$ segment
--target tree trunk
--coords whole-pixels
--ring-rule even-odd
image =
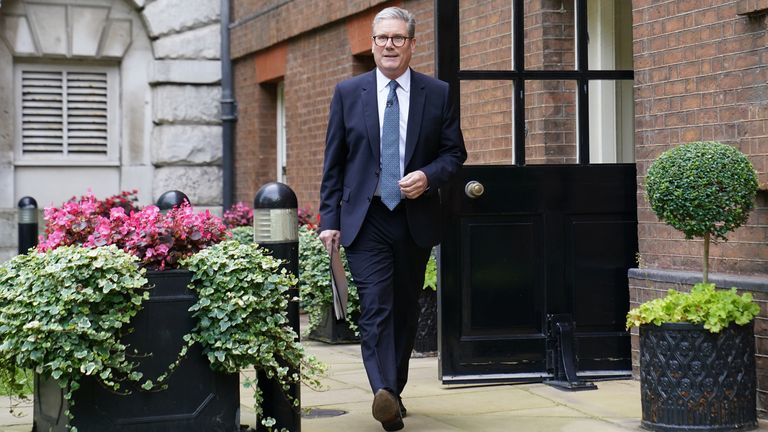
[[[709,255],[710,239],[711,233],[706,233],[704,237],[704,243],[703,266],[703,283],[708,283],[708,277],[709,267],[708,265]]]

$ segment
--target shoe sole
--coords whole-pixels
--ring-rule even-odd
[[[385,390],[379,390],[374,397],[374,402],[372,408],[372,413],[374,418],[381,423],[383,428],[387,431],[396,431],[402,429],[404,426],[403,422],[400,416],[400,408],[397,398],[389,392]]]

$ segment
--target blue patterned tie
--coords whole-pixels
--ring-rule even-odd
[[[389,82],[390,90],[387,100],[384,116],[382,131],[381,163],[382,167],[381,172],[380,186],[381,200],[391,211],[397,206],[401,199],[400,190],[398,183],[400,176],[399,136],[400,130],[399,105],[396,90],[399,84],[394,80]]]

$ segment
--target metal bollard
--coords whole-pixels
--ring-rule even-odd
[[[18,254],[26,254],[29,249],[38,245],[38,218],[37,211],[38,207],[35,199],[26,195],[18,201]]]
[[[188,198],[184,193],[177,190],[172,190],[164,193],[159,197],[156,203],[157,206],[164,215],[168,210],[174,207],[180,206],[185,200],[191,204]]]
[[[272,253],[274,257],[285,261],[284,268],[298,277],[298,208],[296,195],[289,187],[282,183],[272,182],[261,186],[254,199],[254,241]],[[301,428],[300,406],[295,406],[284,396],[280,385],[269,379],[264,374],[258,373],[258,384],[264,395],[263,408],[263,416],[275,418],[278,428],[286,428],[292,432],[300,432]],[[300,334],[298,302],[290,301],[288,308],[288,319],[297,336]],[[295,400],[300,400],[300,385],[294,383],[288,391]],[[298,297],[298,288],[293,288],[289,293],[291,298]],[[256,429],[265,432],[265,427],[259,424]]]

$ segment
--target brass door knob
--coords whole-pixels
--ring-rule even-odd
[[[485,189],[483,185],[479,182],[474,180],[468,182],[465,186],[465,193],[469,198],[473,199],[477,199],[483,194]]]

